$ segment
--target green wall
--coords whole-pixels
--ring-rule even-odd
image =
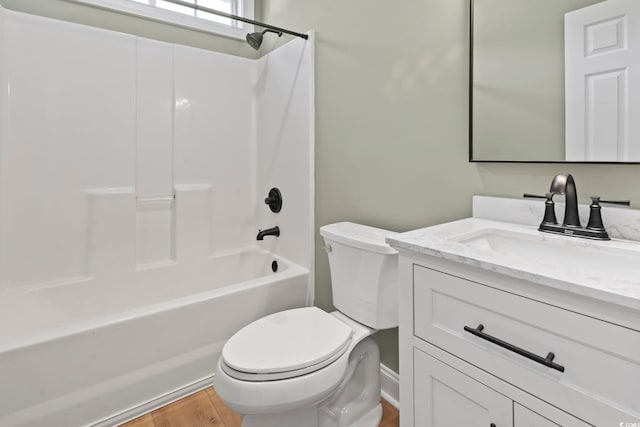
[[[544,193],[555,173],[568,172],[575,174],[582,203],[591,193],[614,198],[630,198],[635,206],[640,203],[640,165],[481,164],[468,162],[468,0],[428,0],[397,2],[373,2],[365,0],[260,0],[256,3],[257,17],[269,23],[302,32],[316,29],[316,227],[347,219],[400,232],[466,217],[471,214],[471,195],[478,194],[520,197],[524,191]],[[248,57],[257,56],[243,41],[187,30],[58,0],[0,0],[4,7],[158,39]],[[332,310],[329,269],[321,238],[316,234],[316,305]],[[397,330],[377,334],[384,364],[398,370]],[[275,39],[269,35],[259,55],[287,41],[287,37]]]
[[[575,176],[581,201],[587,203],[589,194],[599,194],[617,198],[631,198],[636,207],[640,202],[640,165],[482,164],[468,162],[468,96],[469,0],[429,0],[394,2],[374,2],[366,0],[262,0],[263,20],[302,30],[316,29],[316,228],[328,223],[347,220],[399,231],[405,231],[465,217],[471,215],[471,195],[479,194],[519,197],[525,192],[545,193],[555,173],[568,172]],[[332,309],[329,270],[320,235],[316,235],[316,304],[325,309]],[[397,334],[395,330],[377,334],[384,364],[398,370]]]

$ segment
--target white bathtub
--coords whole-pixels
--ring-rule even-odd
[[[135,281],[112,277],[108,280],[80,279],[76,282],[37,288],[0,291],[0,426],[32,426],[65,427],[91,425],[115,425],[145,411],[211,383],[214,367],[224,342],[242,326],[260,317],[277,311],[307,305],[309,273],[306,269],[257,249],[247,250],[211,257],[201,262],[184,263],[135,273]],[[278,272],[272,272],[272,263],[278,261]]]

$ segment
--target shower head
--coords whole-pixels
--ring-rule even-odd
[[[253,49],[258,50],[260,47],[263,40],[263,34],[259,32],[255,32],[253,33],[248,33],[246,36],[246,40],[247,42]]]
[[[246,40],[251,47],[256,50],[260,49],[263,39],[263,35],[268,32],[272,32],[278,34],[278,37],[281,37],[283,33],[282,32],[269,29],[266,29],[261,32],[248,33],[246,36]]]

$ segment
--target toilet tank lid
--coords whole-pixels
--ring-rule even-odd
[[[348,222],[341,222],[322,226],[319,233],[325,238],[353,247],[377,253],[386,254],[397,254],[398,252],[386,243],[385,238],[391,236],[399,234],[397,233],[382,229],[354,223]]]

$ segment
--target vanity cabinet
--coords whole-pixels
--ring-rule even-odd
[[[520,279],[434,257],[400,250],[400,323],[401,427],[505,426],[546,427],[602,427],[640,424],[640,334],[636,312],[536,284]]]
[[[414,349],[414,361],[415,419],[421,421],[415,423],[416,426],[443,427],[459,426],[514,427],[587,427],[588,425],[573,417],[565,416],[555,420],[548,419],[506,396],[420,350]]]

